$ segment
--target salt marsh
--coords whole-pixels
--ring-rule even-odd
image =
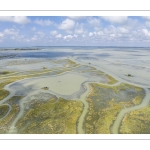
[[[11,50],[12,55],[14,53],[14,58],[1,58],[0,65],[0,69],[10,71],[10,73],[6,75],[0,75],[0,81],[4,86],[0,88],[9,92],[9,95],[4,98],[0,101],[1,106],[5,105],[9,106],[9,109],[5,115],[1,118],[0,122],[3,124],[3,120],[7,120],[12,111],[12,107],[9,103],[10,99],[15,96],[21,96],[17,103],[19,109],[18,114],[11,122],[10,126],[11,130],[8,130],[7,133],[18,133],[16,128],[15,128],[19,120],[24,118],[25,114],[30,110],[30,104],[38,102],[47,102],[55,97],[58,101],[63,97],[66,101],[71,100],[72,102],[79,101],[83,104],[82,108],[80,104],[78,115],[80,115],[75,119],[76,133],[86,133],[85,119],[89,111],[96,109],[90,105],[95,101],[100,101],[97,106],[104,112],[104,108],[101,108],[104,104],[111,103],[111,97],[116,102],[121,100],[125,102],[118,105],[114,104],[114,108],[118,108],[119,113],[114,113],[116,119],[108,121],[114,123],[109,125],[110,133],[119,133],[120,128],[122,121],[126,114],[144,108],[149,105],[150,100],[149,96],[150,92],[149,90],[150,86],[150,71],[149,62],[150,50],[145,48],[133,48],[132,50],[128,48],[124,49],[118,48],[98,48],[84,49],[80,47],[76,49],[70,48],[43,49],[41,50],[27,51],[29,52],[23,51],[19,52]],[[90,91],[90,83],[95,83],[105,89],[103,85],[114,88],[116,90],[122,83],[135,87],[135,90],[131,89],[128,91],[128,86],[123,86],[121,91],[118,93],[112,93],[109,98],[106,92],[110,92],[108,88],[106,88],[105,92],[100,95],[97,91]],[[132,102],[128,95],[130,93],[134,100],[135,93],[140,94],[140,90],[144,90],[141,94],[143,98],[139,99],[139,102]],[[96,99],[86,101],[90,95],[95,93],[95,95],[99,95]],[[5,85],[6,81],[13,78],[17,78],[11,83]],[[113,117],[105,116],[110,119]],[[105,107],[110,107],[110,105],[106,105]],[[18,59],[15,54],[19,55]],[[96,133],[96,126],[94,131]],[[129,73],[132,76],[128,76]],[[23,125],[27,127],[27,124]],[[55,105],[57,105],[56,101]]]

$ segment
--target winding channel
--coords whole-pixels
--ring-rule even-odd
[[[132,111],[140,109],[145,107],[149,104],[150,100],[150,95],[149,86],[140,85],[132,82],[127,81],[117,76],[110,72],[105,69],[98,66],[93,66],[95,67],[110,75],[117,80],[118,80],[118,82],[114,84],[105,84],[98,82],[89,82],[87,81],[83,84],[86,89],[86,91],[81,95],[79,100],[81,100],[84,106],[83,109],[83,111],[80,117],[79,118],[77,127],[77,131],[79,134],[83,134],[85,133],[85,129],[83,127],[84,122],[86,114],[87,114],[89,106],[88,107],[88,103],[86,100],[87,95],[90,93],[90,88],[89,84],[92,83],[97,83],[109,86],[118,86],[121,82],[126,83],[135,86],[143,88],[145,91],[145,96],[141,104],[126,108],[122,109],[117,116],[112,127],[112,133],[114,134],[118,134],[121,122],[124,116],[128,113]],[[24,111],[24,102],[27,101],[25,100],[31,96],[32,95],[28,95],[27,97],[22,98],[19,105],[20,105],[20,110],[18,114],[11,125],[11,127],[8,133],[16,133],[16,131],[14,128],[17,122],[22,115],[23,115]],[[0,105],[1,105],[8,100],[13,96],[15,95],[15,91],[9,88],[8,84],[6,87],[5,85],[5,89],[11,93],[7,96],[7,97],[0,101]],[[8,104],[9,108],[9,110],[6,115],[2,118],[0,120],[1,120],[8,115],[11,110],[11,108]],[[85,63],[79,62],[78,63],[85,65]],[[67,73],[65,72],[63,72],[62,74]],[[78,61],[72,60],[76,62]],[[70,71],[66,71],[68,72]],[[25,80],[24,78],[23,80]],[[33,96],[33,93],[32,94]]]
[[[11,105],[7,104],[3,104],[0,106],[8,106],[9,108],[8,113],[7,111],[6,115],[1,118],[0,119],[1,120],[8,116],[8,115],[12,109]]]
[[[126,114],[132,111],[144,108],[144,107],[148,106],[148,105],[150,102],[150,89],[149,91],[150,86],[143,85],[137,84],[133,82],[130,82],[124,79],[123,79],[109,71],[105,68],[99,66],[95,64],[93,66],[102,71],[108,74],[120,82],[118,82],[115,84],[110,85],[108,83],[107,86],[115,86],[120,83],[123,82],[121,83],[125,83],[135,86],[142,88],[145,90],[145,96],[141,103],[141,104],[126,108],[122,109],[116,117],[116,121],[115,119],[113,126],[112,127],[112,132],[113,134],[117,134],[119,133],[119,129],[121,124],[121,122]],[[87,65],[89,63],[83,63],[85,62],[78,61],[72,58],[69,58],[72,60],[77,63],[79,63],[83,65]]]
[[[91,91],[90,92],[90,88],[89,84],[92,83],[96,83],[109,86],[117,86],[121,84],[121,82],[119,82],[109,85],[111,84],[105,84],[98,82],[85,82],[84,85],[86,89],[86,92],[85,92],[81,95],[79,100],[81,100],[84,106],[83,109],[83,111],[80,117],[79,118],[78,122],[77,129],[78,134],[85,134],[85,130],[83,126],[85,119],[85,117],[88,112],[89,105],[87,101],[86,100],[86,99],[88,95]]]
[[[146,93],[146,94],[142,102],[141,103],[141,104],[130,107],[125,108],[121,110],[117,116],[116,120],[114,122],[112,129],[112,133],[114,134],[118,134],[119,133],[119,129],[123,118],[126,114],[132,111],[144,108],[145,107],[149,104],[150,100],[150,92],[148,88],[144,88],[144,89]]]

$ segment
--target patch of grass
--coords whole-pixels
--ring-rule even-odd
[[[131,90],[129,89],[133,89],[134,91],[135,87],[133,86],[129,86],[126,84],[121,84],[118,86],[110,86],[99,84],[92,83],[91,85],[90,83],[91,93],[88,95],[87,100],[89,104],[89,110],[86,116],[85,121],[85,125],[86,133],[91,134],[110,134],[111,132],[111,128],[118,114],[124,107],[124,106],[127,107],[140,104],[144,96],[144,91],[145,90],[141,89],[130,96],[126,93],[128,97],[124,98],[120,95],[120,92],[126,92]]]
[[[110,76],[111,75],[106,74],[106,76],[108,80],[108,84],[115,84],[113,83],[119,82],[117,80]]]
[[[33,109],[31,109],[25,113],[24,117],[19,120],[17,124],[17,128],[19,133],[40,134],[73,134],[77,133],[76,128],[76,124],[78,119],[81,114],[82,110],[82,102],[77,100],[77,101],[70,100],[66,100],[62,98],[60,98],[57,102],[57,99],[56,98],[52,98],[52,99],[46,102],[36,102],[32,108]]]
[[[5,71],[0,71],[0,75],[5,75],[10,73],[10,71],[4,70]]]
[[[9,92],[3,89],[0,89],[0,100],[1,100],[8,96],[9,94]]]
[[[12,107],[12,109],[8,115],[8,117],[7,115],[4,119],[0,120],[0,133],[2,134],[7,133],[13,120],[14,120],[17,115],[19,111],[19,106],[18,101],[23,97],[19,96],[15,96],[13,97],[9,100],[6,102],[9,103]]]
[[[1,105],[0,108],[0,119],[4,117],[7,113],[9,109],[10,108],[6,105]]]
[[[122,122],[122,124],[120,128],[120,133],[123,134],[150,134],[150,105],[148,105],[148,106],[142,109],[130,112],[131,113],[126,114]]]
[[[46,87],[41,88],[44,90],[48,90],[50,88]]]
[[[69,64],[74,65],[76,65],[76,63],[69,59],[67,60]]]

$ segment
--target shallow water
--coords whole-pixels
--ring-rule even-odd
[[[68,58],[72,60],[85,65],[89,65],[95,67],[103,72],[108,74],[114,78],[120,82],[126,83],[143,88],[145,89],[146,93],[145,97],[140,105],[127,108],[123,109],[118,115],[116,120],[113,126],[113,133],[118,133],[119,128],[121,121],[126,113],[130,112],[134,110],[141,109],[149,104],[150,91],[147,89],[150,88],[150,69],[149,65],[150,61],[150,48],[141,48],[103,47],[46,47],[41,50],[27,51],[16,51],[14,50],[0,51],[1,56],[9,56],[4,58],[0,57],[4,60],[0,62],[0,66],[1,70],[9,69],[10,70],[25,70],[23,71],[29,70],[40,69],[44,66],[50,69],[57,66],[51,65],[51,66],[47,63],[41,63],[29,65],[27,64],[7,66],[8,59],[4,59],[8,57],[11,62],[11,60],[26,58],[31,59],[54,59],[60,60],[58,59]],[[59,98],[61,94],[66,98],[77,98],[73,94],[77,95],[81,95],[80,99],[84,105],[84,109],[82,114],[79,120],[78,129],[78,133],[85,133],[84,129],[82,128],[85,116],[87,112],[88,106],[86,100],[86,96],[89,92],[89,87],[88,82],[84,81],[92,81],[88,75],[83,76],[78,74],[72,74],[70,75],[68,74],[56,77],[41,78],[37,78],[33,80],[28,80],[28,83],[24,81],[18,81],[23,85],[17,92],[18,94],[23,92],[24,96],[29,96],[22,100],[20,104],[21,108],[21,112],[20,113],[12,125],[15,125],[19,117],[21,117],[23,113],[23,103],[27,100],[31,100],[34,92],[39,92],[44,91],[40,88],[47,86],[51,94],[56,94]],[[15,94],[16,94],[15,88],[12,88],[10,95],[3,99],[0,103],[1,104],[5,102]],[[81,84],[86,87],[87,91],[81,90],[84,94],[78,92],[81,87]],[[99,81],[103,82],[104,80],[95,77],[93,82]],[[4,88],[9,91],[11,89],[7,86]],[[125,76],[132,73],[133,77]],[[14,58],[9,58],[10,53]],[[81,71],[86,69],[82,67]],[[32,89],[29,91],[30,87]],[[43,92],[48,92],[47,90]],[[70,97],[68,96],[70,93]]]

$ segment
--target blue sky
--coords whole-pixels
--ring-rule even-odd
[[[88,16],[31,16],[0,16],[0,47],[12,47],[35,46],[150,46],[150,17],[148,16]]]

